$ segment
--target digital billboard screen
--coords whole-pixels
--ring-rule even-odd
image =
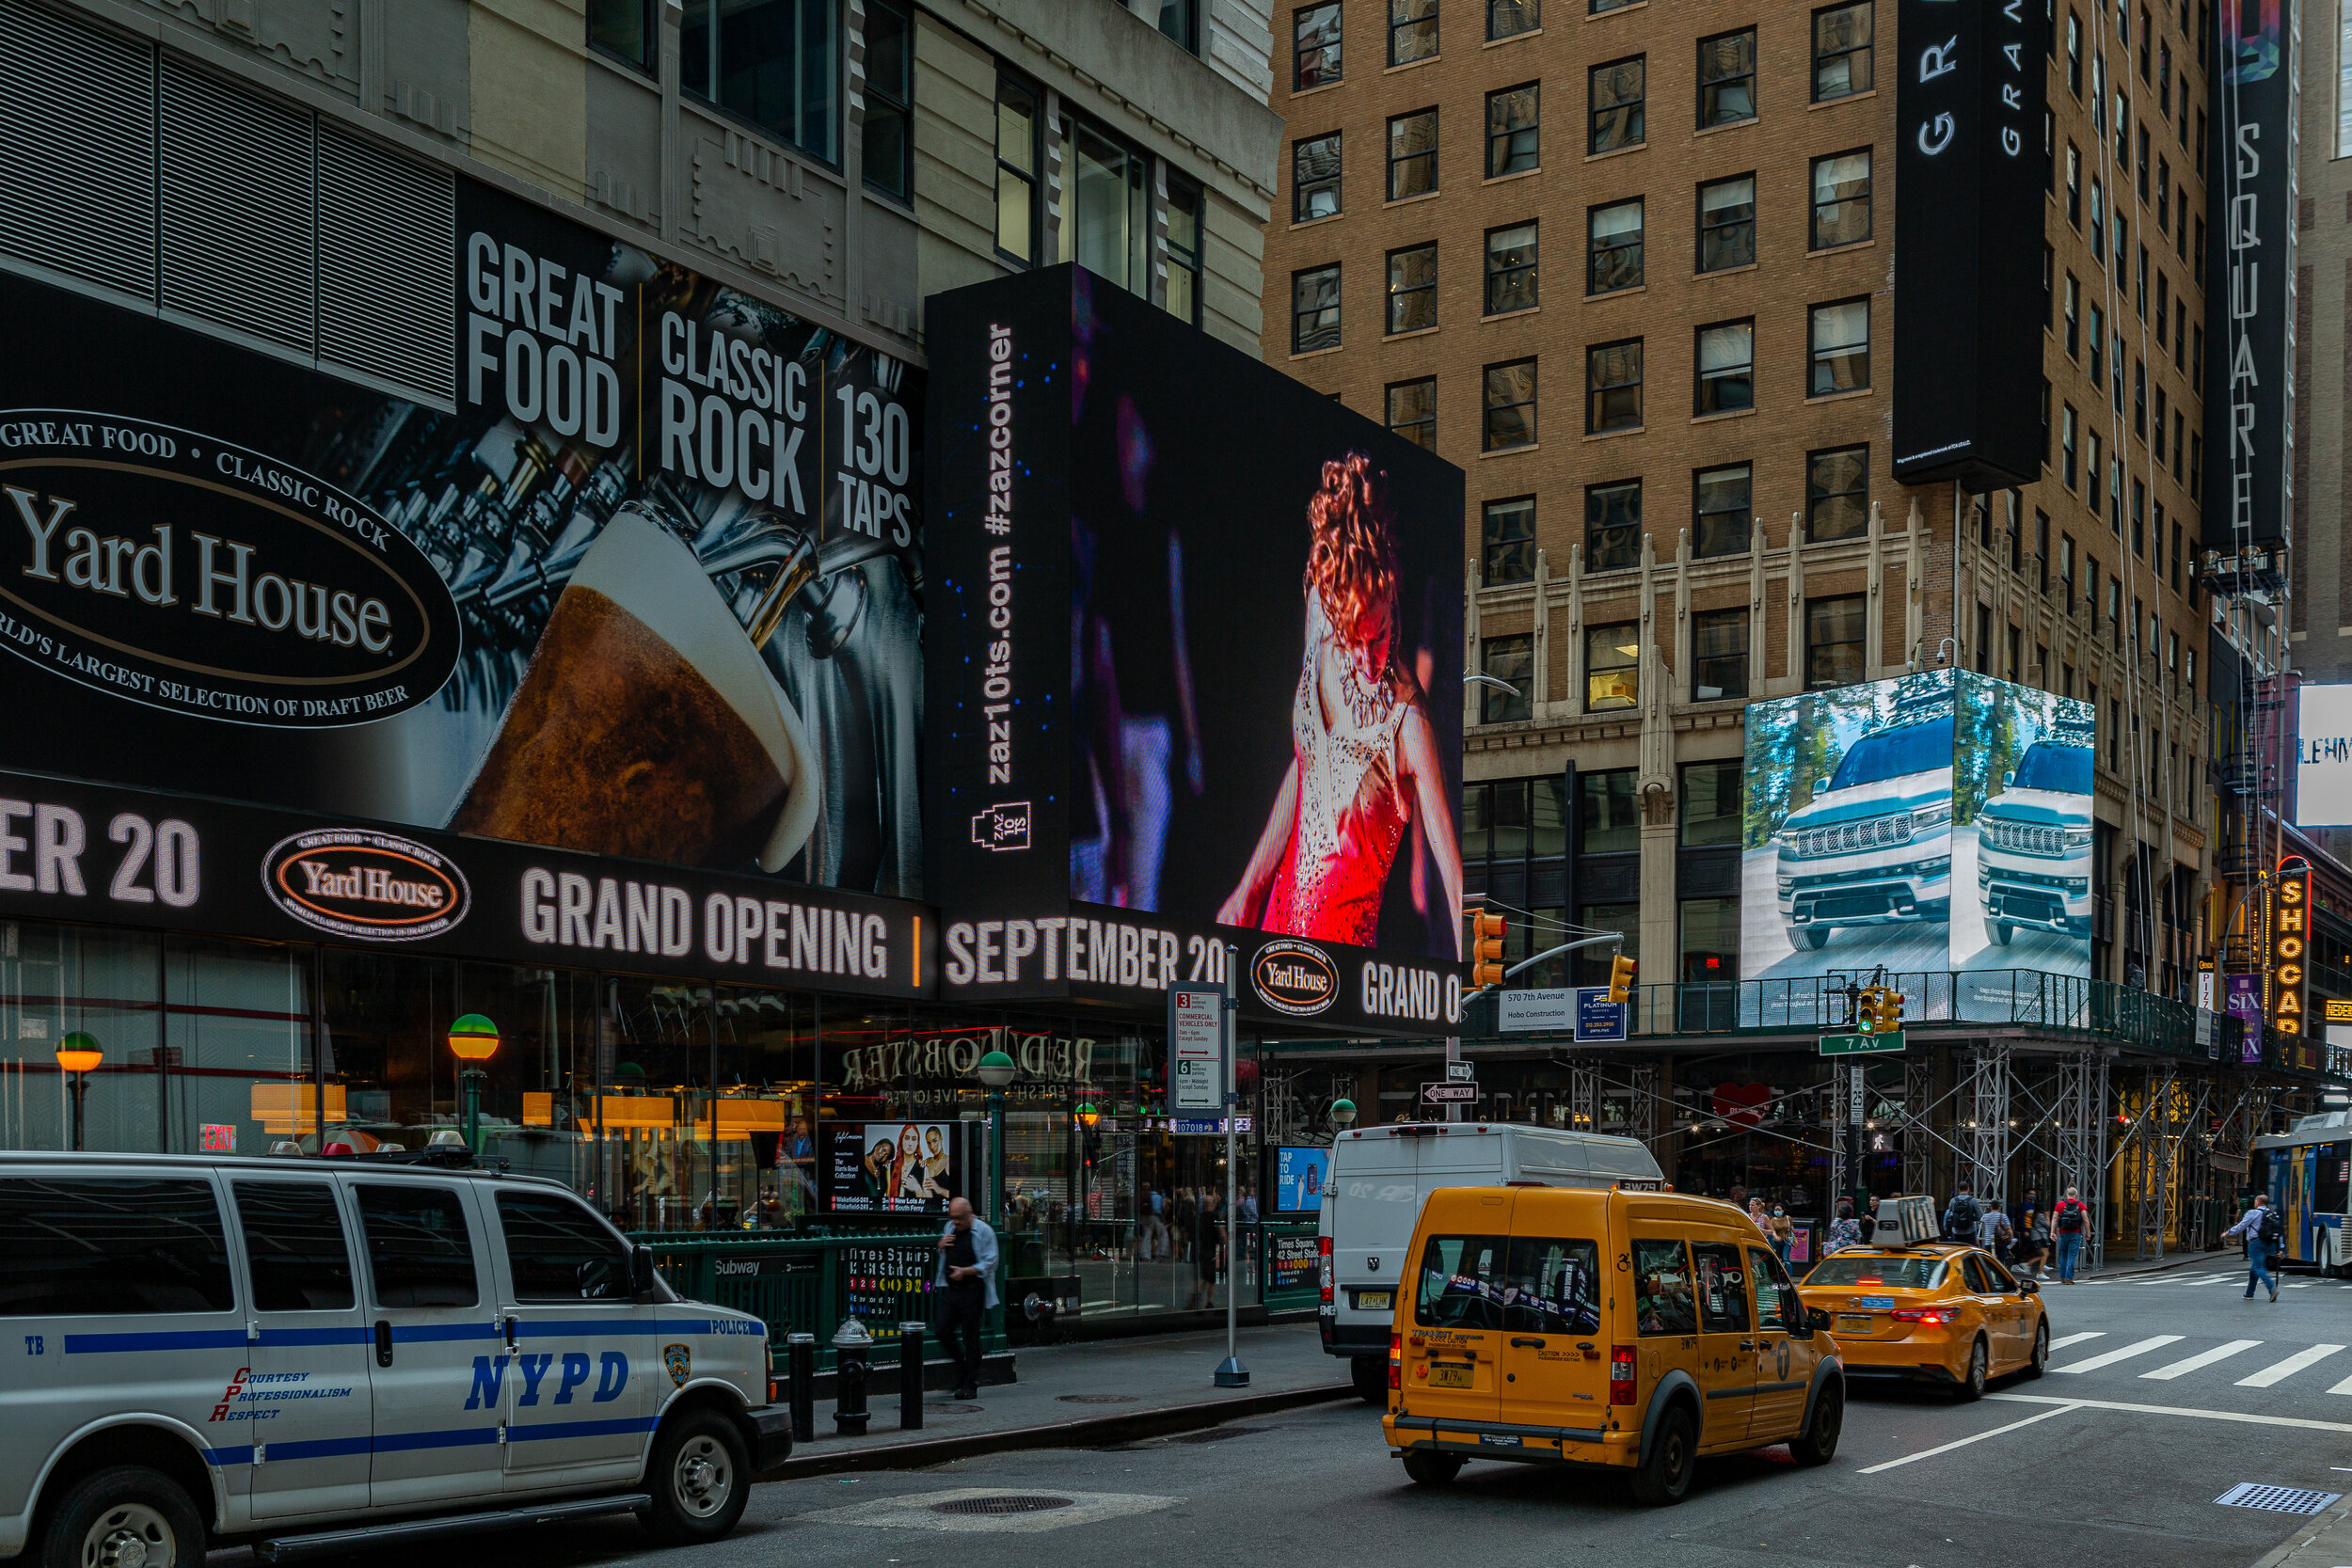
[[[2339,826],[2352,823],[2352,685],[2304,685],[2296,689],[2298,752],[2296,772],[2295,820],[2298,826]]]

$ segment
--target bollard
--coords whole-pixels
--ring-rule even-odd
[[[923,1421],[926,1323],[919,1321],[907,1321],[900,1323],[899,1395],[901,1430],[921,1430]]]
[[[868,1423],[867,1385],[870,1369],[866,1358],[873,1344],[872,1335],[861,1322],[853,1318],[846,1320],[831,1341],[836,1352],[836,1409],[834,1418],[838,1436],[865,1436]]]
[[[788,1394],[793,1440],[797,1446],[814,1442],[813,1386],[815,1373],[815,1339],[812,1333],[794,1333],[787,1335]]]

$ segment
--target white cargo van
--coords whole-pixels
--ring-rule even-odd
[[[752,1477],[789,1452],[789,1411],[770,1404],[765,1324],[743,1312],[681,1301],[655,1276],[652,1257],[556,1182],[405,1161],[0,1153],[0,1558],[29,1556],[40,1568],[199,1568],[207,1547],[249,1541],[264,1564],[337,1549],[581,1515],[632,1512],[666,1542],[712,1541],[735,1526]]]
[[[1347,1131],[1336,1139],[1319,1218],[1322,1296],[1319,1322],[1326,1353],[1350,1359],[1356,1388],[1368,1403],[1385,1403],[1391,1312],[1422,1201],[1434,1188],[1518,1182],[1567,1187],[1662,1186],[1662,1173],[1645,1146],[1630,1138],[1506,1123],[1409,1123]]]

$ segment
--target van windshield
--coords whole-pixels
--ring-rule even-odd
[[[1597,1247],[1589,1240],[1535,1237],[1443,1236],[1426,1240],[1418,1276],[1414,1321],[1421,1326],[1463,1329],[1501,1329],[1530,1333],[1595,1334],[1599,1326]]]
[[[2016,768],[2012,787],[2090,795],[2092,791],[2092,753],[2089,747],[2064,746],[2044,742],[2029,747]]]
[[[1875,1254],[1834,1256],[1821,1261],[1805,1279],[1807,1287],[1882,1287],[1889,1289],[1933,1289],[1940,1285],[1947,1267],[1947,1259],[1925,1257],[1891,1257]]]
[[[1954,756],[1954,720],[1947,718],[1930,722],[1904,726],[1864,737],[1849,750],[1833,776],[1832,788],[1839,789],[1876,783],[1910,774],[1950,768]]]

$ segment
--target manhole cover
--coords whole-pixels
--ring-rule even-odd
[[[1104,1404],[1137,1402],[1138,1396],[1102,1393],[1089,1394],[1074,1394],[1057,1397],[1060,1402],[1072,1402],[1089,1404]]]
[[[2241,1482],[2215,1499],[2217,1504],[2308,1515],[2316,1513],[2339,1500],[2340,1494],[2264,1484]]]
[[[949,1414],[954,1415],[981,1413],[984,1407],[976,1403],[948,1402],[925,1403],[924,1410],[930,1414]]]
[[[1073,1506],[1073,1500],[1065,1497],[1033,1495],[998,1495],[957,1499],[929,1505],[930,1511],[946,1514],[971,1515],[1000,1515],[1043,1512]]]

